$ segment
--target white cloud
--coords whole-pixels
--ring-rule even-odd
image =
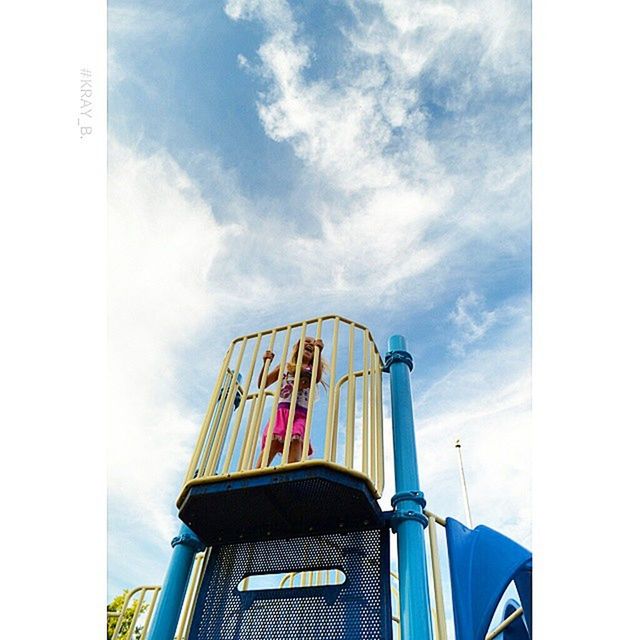
[[[333,293],[347,301],[379,299],[383,305],[389,291],[420,280],[422,294],[432,299],[444,290],[442,279],[452,272],[447,267],[473,238],[484,237],[488,254],[497,238],[503,250],[515,252],[524,240],[512,234],[515,227],[528,225],[528,206],[503,208],[483,195],[496,193],[507,199],[528,170],[528,154],[520,155],[516,164],[511,157],[481,147],[457,150],[460,156],[492,157],[490,162],[464,175],[441,161],[441,151],[429,137],[429,119],[422,110],[418,80],[425,71],[454,85],[466,72],[447,68],[437,60],[450,61],[453,32],[458,46],[468,50],[487,26],[484,13],[461,4],[369,3],[381,10],[372,12],[352,4],[357,20],[345,34],[351,47],[334,78],[310,81],[304,73],[313,62],[313,53],[286,0],[229,0],[224,7],[229,18],[260,21],[267,32],[258,50],[259,65],[250,64],[242,53],[237,63],[253,75],[260,72],[267,86],[256,107],[268,137],[290,145],[302,162],[301,189],[309,191],[307,214],[314,218],[313,233],[298,227],[294,233],[283,221],[267,218],[260,203],[244,201],[229,217],[242,221],[245,239],[234,261],[242,260],[246,277],[237,290],[227,286],[229,308],[268,290],[285,306],[292,305],[301,291],[315,290],[319,298]],[[509,10],[508,37],[484,41],[483,52],[515,41],[521,13]],[[136,17],[124,6],[113,14],[114,31],[126,35]],[[161,11],[150,20],[169,28],[171,18]],[[113,66],[118,77],[124,77],[116,55]],[[485,8],[488,16],[499,10],[490,1]],[[244,199],[236,188],[232,202]],[[218,274],[227,267],[218,264]]]
[[[157,39],[161,38],[164,42],[178,42],[188,34],[188,23],[182,14],[160,6],[142,6],[125,2],[110,2],[108,12],[108,34],[109,44],[107,55],[109,91],[113,95],[119,83],[126,81],[133,83],[138,90],[161,99],[152,80],[132,68],[131,60],[142,51],[151,52],[155,50]],[[135,53],[130,49],[133,45]]]
[[[530,68],[528,6],[523,2],[516,3],[499,0],[432,2],[427,3],[416,0],[370,0],[365,3],[348,2],[360,19],[358,26],[350,34],[355,45],[364,53],[383,57],[392,69],[393,73],[406,81],[427,73],[436,84],[448,84],[455,87],[455,92],[448,93],[447,109],[461,109],[474,94],[482,93],[500,81],[528,78]]]
[[[526,53],[521,50],[522,11],[488,0],[476,9],[461,3],[377,2],[381,12],[371,14],[353,3],[356,25],[346,33],[351,51],[335,78],[310,81],[306,75],[313,54],[286,1],[229,0],[224,8],[231,19],[261,20],[268,34],[259,49],[260,67],[251,66],[241,54],[238,64],[260,74],[267,85],[256,106],[267,136],[292,147],[304,168],[310,199],[308,210],[318,224],[309,231],[294,228],[243,194],[233,175],[214,156],[203,160],[214,186],[211,204],[204,200],[190,176],[164,151],[146,155],[112,141],[110,156],[110,376],[111,380],[110,489],[114,509],[131,517],[141,540],[167,540],[173,535],[172,508],[201,416],[185,405],[178,373],[184,352],[216,329],[216,349],[227,345],[220,335],[239,334],[270,324],[274,317],[287,320],[350,308],[379,309],[395,287],[404,286],[426,306],[447,288],[447,262],[456,259],[462,272],[476,264],[460,251],[480,235],[491,255],[510,242],[528,221],[527,204],[507,210],[483,194],[511,199],[528,173],[528,150],[511,152],[483,145],[484,137],[471,143],[460,133],[481,127],[475,118],[461,115],[450,143],[459,156],[482,160],[472,172],[444,160],[448,147],[430,136],[430,121],[420,107],[419,79],[427,72],[435,86],[447,87],[441,98],[447,109],[462,111],[477,91],[487,91],[496,83],[520,82],[528,72]],[[463,357],[415,403],[422,479],[433,510],[456,517],[455,500],[459,493],[453,438],[462,436],[474,517],[526,543],[528,539],[528,431],[529,409],[528,317],[525,308],[487,310],[479,297],[470,294],[459,299],[452,318],[460,333],[453,343]],[[485,341],[490,328],[500,329],[501,346]],[[465,65],[477,57],[472,83],[465,79]],[[387,488],[392,486],[392,465],[387,466]],[[477,347],[465,356],[467,344]]]
[[[216,314],[219,293],[210,286],[209,273],[214,262],[226,259],[229,241],[239,232],[236,226],[218,224],[184,172],[164,153],[144,156],[111,140],[109,154],[109,390],[110,404],[109,455],[109,489],[111,498],[129,505],[139,521],[152,529],[154,537],[171,535],[168,505],[177,495],[176,479],[184,472],[197,417],[182,405],[177,391],[180,381],[175,377],[181,352]]]
[[[497,332],[491,343],[470,353],[415,400],[416,428],[422,480],[429,493],[432,509],[441,515],[449,515],[465,521],[454,442],[457,437],[461,438],[474,525],[484,523],[530,547],[530,515],[531,427],[530,422],[531,386],[528,303],[511,310],[514,318]]]
[[[485,308],[484,299],[474,292],[470,292],[458,298],[454,311],[450,314],[450,318],[459,331],[459,335],[450,343],[451,349],[458,355],[463,355],[465,350],[466,346],[481,340],[489,329],[496,322],[496,310],[489,311]]]
[[[523,242],[520,236],[509,245],[514,229],[529,224],[527,203],[515,212],[491,201],[489,195],[519,188],[518,178],[528,173],[528,154],[519,155],[515,163],[511,153],[484,149],[479,141],[471,151],[480,157],[492,159],[461,176],[457,166],[442,163],[448,149],[435,146],[429,134],[429,119],[421,109],[420,82],[425,73],[433,84],[441,79],[465,105],[469,97],[461,83],[469,70],[450,68],[452,43],[470,61],[481,55],[486,87],[510,74],[526,83],[528,76],[527,50],[522,45],[523,13],[488,1],[484,12],[465,3],[417,5],[413,2],[371,3],[366,7],[351,3],[356,25],[343,32],[351,48],[332,78],[309,79],[305,73],[313,61],[312,52],[286,1],[233,0],[224,7],[230,18],[262,21],[267,33],[258,50],[260,69],[267,88],[256,104],[266,134],[276,141],[288,143],[305,166],[309,179],[319,185],[318,204],[312,214],[320,221],[321,234],[313,236],[302,234],[284,244],[303,267],[299,275],[308,283],[318,283],[328,272],[338,291],[379,297],[391,287],[440,269],[473,238],[482,235],[514,251]],[[497,62],[503,58],[512,60],[516,50],[523,61],[516,74]],[[508,32],[506,36],[486,17],[495,14],[506,15],[499,24]],[[456,137],[466,128],[466,115],[459,121]],[[455,193],[457,206],[466,205],[466,212],[451,209]],[[469,130],[478,130],[479,123],[469,122]],[[435,295],[435,290],[425,290],[424,295]],[[374,4],[382,11],[368,11]]]
[[[338,289],[374,293],[397,281],[421,273],[440,260],[444,248],[432,242],[425,243],[423,236],[440,213],[448,195],[447,181],[434,179],[438,169],[427,141],[416,134],[398,154],[386,153],[395,126],[409,126],[413,117],[409,112],[416,102],[415,92],[398,91],[396,87],[385,88],[389,76],[374,67],[350,76],[343,84],[304,81],[303,71],[309,63],[309,49],[296,35],[298,31],[286,3],[233,2],[227,4],[227,11],[233,19],[261,17],[270,30],[269,37],[259,50],[264,75],[270,82],[268,94],[259,103],[258,110],[267,135],[278,141],[287,141],[325,189],[337,194],[340,205],[320,206],[316,213],[321,222],[322,236],[291,238],[289,247],[304,269],[305,280],[318,282],[318,274],[326,273],[326,264]]]
[[[270,29],[278,29],[288,35],[293,33],[297,28],[289,6],[286,0],[227,0],[225,10],[230,17],[235,20],[240,18],[251,19],[259,19],[264,21]]]

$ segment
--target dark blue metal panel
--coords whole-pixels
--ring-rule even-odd
[[[389,571],[389,538],[387,529],[381,529],[224,545],[212,548],[199,592],[188,640],[392,640]],[[346,576],[345,583],[337,585],[244,591],[238,590],[238,586],[246,576],[332,568],[341,570]]]
[[[315,464],[306,468],[288,469],[284,467],[267,473],[237,477],[192,486],[181,504],[179,517],[208,545],[304,535],[310,532],[318,533],[355,530],[367,528],[380,528],[385,525],[382,512],[367,483],[359,478],[331,467]]]
[[[481,525],[472,530],[451,518],[447,518],[446,529],[456,632],[456,640],[483,640],[500,599],[509,583],[531,564],[531,552],[496,531]]]

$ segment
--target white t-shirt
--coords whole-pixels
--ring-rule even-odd
[[[278,403],[288,403],[290,402],[295,380],[295,375],[287,371],[283,380],[278,401]],[[297,407],[308,408],[309,398],[309,388],[301,388],[301,385],[299,381],[296,403]]]

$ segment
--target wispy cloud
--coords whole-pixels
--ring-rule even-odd
[[[421,83],[427,81],[433,88],[442,78],[456,95],[466,92],[462,79],[469,75],[468,68],[450,69],[452,43],[471,60],[481,54],[484,77],[499,85],[501,76],[518,74],[514,69],[497,61],[514,58],[513,45],[523,60],[518,72],[526,82],[526,51],[520,52],[520,13],[511,13],[514,24],[500,22],[509,35],[500,38],[494,24],[486,35],[488,17],[466,5],[439,4],[420,10],[412,3],[368,3],[365,8],[351,4],[357,22],[344,33],[351,46],[334,78],[309,79],[305,71],[312,63],[312,51],[288,4],[282,0],[259,2],[236,0],[225,5],[230,18],[261,21],[267,32],[258,52],[260,71],[267,87],[256,105],[266,134],[276,141],[288,143],[305,166],[327,204],[317,203],[312,213],[320,222],[321,234],[312,236],[301,234],[288,244],[295,258],[306,265],[302,276],[315,281],[326,265],[339,290],[368,291],[375,296],[394,285],[440,268],[479,232],[494,239],[512,235],[514,214],[504,215],[502,207],[476,192],[480,181],[488,193],[507,190],[528,171],[527,154],[499,156],[494,148],[491,166],[475,168],[474,177],[459,177],[455,162],[448,160],[445,143],[433,141],[429,114],[422,106]],[[457,136],[467,123],[479,129],[474,115],[459,115]],[[458,206],[466,199],[467,210],[462,217],[453,208],[453,195]],[[515,215],[524,225],[528,219],[526,213]],[[449,111],[463,108],[444,105]]]
[[[424,3],[419,0],[369,0],[364,3],[348,1],[360,21],[352,33],[354,41],[361,50],[373,55],[381,55],[388,61],[395,74],[404,79],[415,78],[427,72],[439,86],[447,86],[450,99],[446,104],[449,109],[461,109],[471,97],[485,92],[497,83],[519,81],[526,81],[530,68],[528,5],[524,2],[509,2],[505,0],[481,0],[477,2],[449,1]]]
[[[110,468],[109,488],[112,499],[136,502],[139,519],[165,538],[170,527],[167,507],[174,497],[175,487],[165,481],[184,472],[188,453],[186,441],[194,431],[194,417],[175,392],[179,382],[176,378],[180,354],[216,313],[219,293],[210,287],[208,278],[212,263],[227,257],[229,244],[239,231],[236,225],[219,225],[186,174],[164,152],[145,157],[111,139],[110,143],[109,176],[109,278],[110,442],[109,450]]]
[[[449,316],[453,323],[459,331],[459,335],[450,343],[451,349],[458,355],[463,355],[467,346],[481,339],[495,322],[496,318],[496,312],[487,310],[483,299],[473,291],[457,299],[454,310]]]
[[[180,164],[160,136],[150,144],[146,135],[111,138],[109,165],[110,227],[110,495],[114,546],[134,535],[140,549],[146,540],[167,541],[174,535],[173,506],[203,409],[190,403],[186,386],[209,383],[228,338],[257,328],[327,312],[378,318],[396,303],[394,293],[423,310],[453,299],[441,349],[455,352],[440,378],[415,399],[422,478],[434,511],[456,516],[451,497],[459,494],[452,439],[463,437],[474,515],[526,543],[530,519],[528,512],[529,347],[528,304],[487,303],[474,279],[500,254],[523,260],[528,248],[529,200],[528,101],[528,22],[524,3],[383,1],[345,2],[354,19],[338,27],[346,45],[333,75],[312,75],[315,41],[308,37],[309,28],[286,0],[228,0],[224,8],[229,19],[259,22],[263,39],[255,51],[237,52],[239,66],[257,84],[255,109],[265,136],[292,151],[300,171],[295,194],[272,203],[247,190],[214,149],[185,154]],[[139,14],[123,5],[112,13],[114,81],[126,77],[125,55],[157,36],[181,39],[190,27],[183,19],[176,21],[170,6],[136,24]],[[514,124],[517,132],[496,130],[502,120]],[[185,366],[185,356],[198,348],[200,356]],[[392,488],[390,464],[387,487]]]
[[[492,339],[467,354],[441,378],[433,382],[426,391],[416,398],[415,409],[423,483],[429,488],[434,511],[440,509],[464,522],[462,498],[452,504],[451,496],[461,496],[453,446],[456,438],[461,438],[475,524],[482,523],[492,526],[526,545],[530,545],[531,385],[528,300],[519,305],[508,308],[510,321],[496,325]]]
[[[108,15],[109,38],[125,39],[131,42],[133,38],[138,45],[143,44],[144,40],[151,41],[159,38],[175,38],[182,37],[187,33],[188,23],[180,14],[173,11],[169,7],[155,6],[147,6],[143,7],[137,4],[117,1],[110,3]]]

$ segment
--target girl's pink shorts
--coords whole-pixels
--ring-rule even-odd
[[[273,440],[283,444],[286,436],[286,432],[290,411],[290,405],[287,403],[280,403],[277,408],[273,433]],[[291,440],[304,440],[305,428],[307,413],[306,408],[300,407],[296,405],[292,429]],[[262,448],[264,449],[268,432],[269,423],[267,423],[264,428],[262,439]],[[313,449],[310,442],[309,447],[308,455],[312,455]]]

